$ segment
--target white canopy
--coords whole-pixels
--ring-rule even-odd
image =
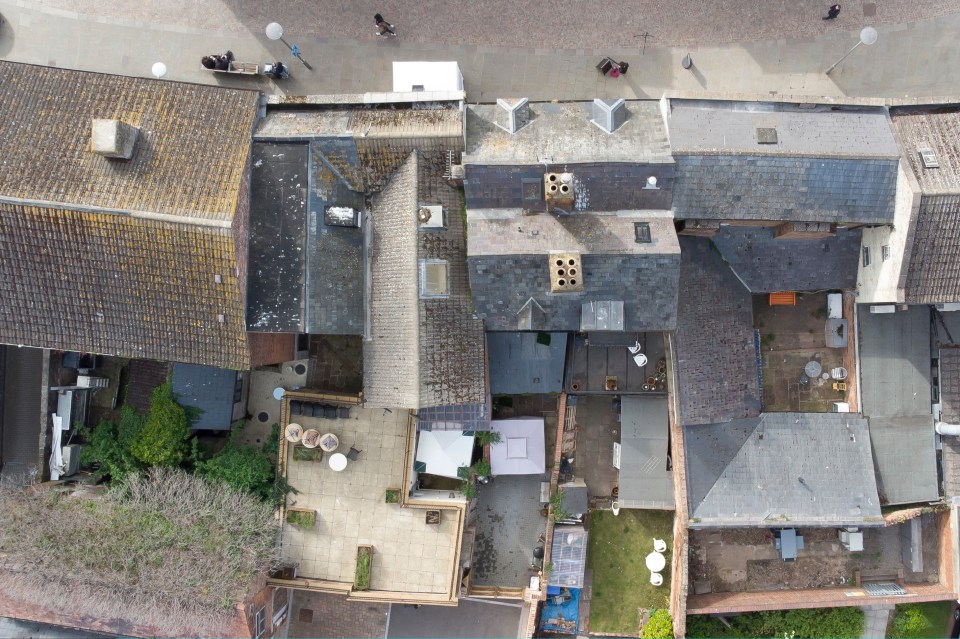
[[[463,466],[470,466],[474,447],[474,435],[465,435],[462,431],[420,431],[417,449],[416,461],[424,464],[426,468],[423,472],[433,475],[456,478],[458,469]]]
[[[491,471],[493,475],[518,475],[541,474],[545,473],[545,445],[544,422],[543,418],[518,418],[520,419],[495,420],[491,422],[491,430],[501,434],[501,442],[490,446],[491,462]]]

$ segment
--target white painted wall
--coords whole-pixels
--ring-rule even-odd
[[[904,303],[904,291],[903,287],[912,243],[913,230],[920,204],[920,190],[907,165],[902,159],[898,169],[897,188],[895,202],[895,215],[893,225],[864,229],[857,278],[857,302],[867,304]],[[869,247],[871,262],[866,268],[863,264],[863,247]],[[883,260],[883,246],[889,246],[889,259]]]

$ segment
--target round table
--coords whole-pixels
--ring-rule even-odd
[[[293,423],[289,423],[285,430],[285,437],[288,442],[295,443],[300,441],[303,435],[303,428],[299,424]]]
[[[285,389],[281,387],[274,388],[273,395],[274,399],[278,401],[282,400],[285,393]]]
[[[309,429],[303,433],[302,441],[302,445],[307,448],[316,448],[318,444],[320,437],[320,432],[314,429]]]
[[[341,453],[335,453],[330,456],[328,463],[332,470],[339,472],[345,469],[348,463],[347,457]]]
[[[666,562],[664,555],[658,552],[652,552],[646,556],[646,567],[652,572],[659,572],[664,569]]]
[[[820,376],[822,369],[820,362],[813,360],[808,362],[805,366],[804,371],[810,378],[815,378]]]
[[[336,450],[339,444],[339,439],[334,433],[326,433],[320,439],[320,448],[325,452],[332,452]]]

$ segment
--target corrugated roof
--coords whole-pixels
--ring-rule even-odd
[[[684,431],[691,526],[834,526],[883,525],[873,467],[871,445],[866,420],[854,414],[828,413],[766,413],[757,418],[686,427]]]

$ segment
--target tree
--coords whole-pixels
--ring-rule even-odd
[[[236,445],[230,443],[208,461],[197,463],[197,473],[209,480],[222,482],[232,488],[254,494],[264,499],[269,499],[272,495],[275,472],[267,454],[253,447]]]
[[[142,463],[149,466],[177,467],[183,462],[187,454],[190,423],[186,410],[176,402],[172,389],[172,384],[168,382],[153,389],[151,396],[151,407],[142,427],[130,443],[130,453]]]
[[[143,426],[143,416],[128,406],[121,408],[121,415],[119,423],[103,421],[92,430],[84,428],[80,429],[87,444],[81,449],[80,460],[84,466],[98,465],[96,474],[101,477],[107,477],[118,480],[133,472],[140,470],[143,466],[131,453],[130,448],[132,441],[136,438]]]

